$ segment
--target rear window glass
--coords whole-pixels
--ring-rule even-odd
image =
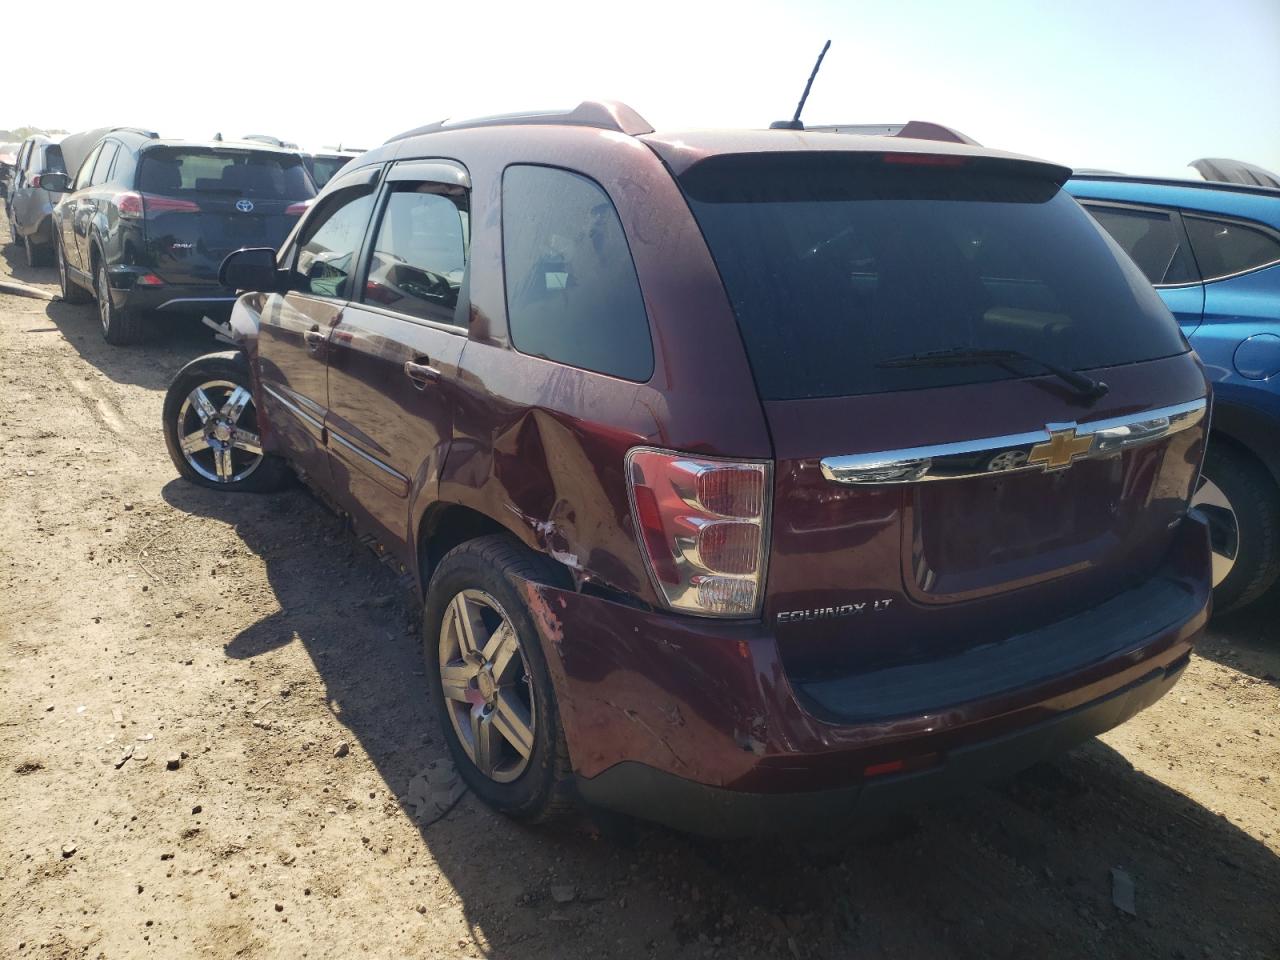
[[[1167,285],[1194,282],[1199,280],[1188,249],[1181,226],[1172,214],[1166,212],[1107,206],[1086,205],[1089,211],[1125,251],[1154,285]]]
[[[51,144],[46,147],[45,151],[44,168],[46,172],[66,172],[61,147],[55,144]]]
[[[339,172],[350,162],[352,158],[344,157],[325,157],[317,156],[310,159],[311,172],[317,188],[322,188]]]
[[[647,316],[630,252],[619,218],[607,194],[596,183],[580,175],[548,167],[520,165],[507,168],[503,178],[503,246],[509,325],[512,342],[521,352],[634,381],[647,381],[653,372],[653,354]]]
[[[781,399],[868,394],[1040,375],[1035,364],[952,366],[881,366],[885,361],[932,351],[957,349],[1016,350],[1071,369],[1083,370],[1175,355],[1188,349],[1174,321],[1149,282],[1090,216],[1052,181],[1030,177],[996,161],[942,167],[886,162],[880,154],[796,154],[717,157],[690,168],[681,181],[718,267],[738,321],[762,398]]]
[[[1205,279],[1210,280],[1254,269],[1280,260],[1280,241],[1273,233],[1238,222],[1212,219],[1189,215],[1184,218],[1195,255]]]
[[[172,148],[153,148],[144,153],[139,170],[139,188],[142,192],[170,196],[192,193],[210,193],[228,196],[295,201],[307,199],[315,195],[315,190],[299,156],[245,150]]]

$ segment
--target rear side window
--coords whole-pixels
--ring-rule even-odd
[[[299,201],[315,196],[315,190],[300,156],[246,150],[220,149],[165,148],[147,149],[140,164],[139,188],[142,192],[170,196],[199,193],[272,200]]]
[[[1035,364],[899,365],[912,355],[944,350],[1016,350],[1077,371],[1180,354],[1188,349],[1171,315],[1146,279],[1077,202],[1032,166],[980,159],[904,162],[899,155],[828,152],[724,156],[703,161],[685,173],[681,181],[718,267],[741,330],[760,394],[765,400],[870,394],[1040,375]]]
[[[1255,269],[1262,266],[1280,261],[1280,239],[1272,232],[1235,221],[1213,219],[1187,214],[1184,218],[1195,256],[1206,281]]]
[[[456,309],[466,267],[469,227],[468,201],[465,189],[435,183],[397,182],[388,197],[374,245],[363,299],[409,315],[442,323],[456,324]]]
[[[349,281],[355,266],[355,260],[373,208],[373,186],[363,186],[332,195],[328,203],[307,226],[298,254],[291,288],[300,292],[336,299],[350,298]]]
[[[585,177],[560,169],[519,164],[506,169],[503,179],[503,247],[509,326],[513,344],[524,353],[634,381],[647,381],[653,373],[653,353],[646,311],[628,244],[616,211],[601,187]]]
[[[1108,206],[1086,205],[1087,209],[1134,261],[1153,285],[1168,285],[1195,282],[1200,279],[1191,259],[1182,228],[1176,215],[1162,211]]]
[[[108,141],[103,144],[102,149],[95,162],[90,181],[91,185],[95,186],[105,183],[108,178],[112,163],[120,146],[115,141]]]

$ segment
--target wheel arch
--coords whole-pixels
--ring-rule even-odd
[[[1210,446],[1227,446],[1259,463],[1267,472],[1274,485],[1280,490],[1280,444],[1275,443],[1275,436],[1280,430],[1280,420],[1254,408],[1235,403],[1216,401],[1213,410],[1213,417],[1209,439]]]

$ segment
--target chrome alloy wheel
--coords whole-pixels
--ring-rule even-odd
[[[256,430],[256,412],[250,392],[244,387],[229,381],[216,380],[203,383],[190,392],[182,404],[177,417],[177,435],[182,454],[192,469],[208,480],[219,483],[230,483],[244,480],[257,469],[264,459],[260,438]]]
[[[469,759],[484,776],[498,783],[511,783],[526,770],[535,740],[536,711],[530,672],[511,621],[493,597],[477,589],[459,591],[445,609],[440,629],[439,666],[442,691],[454,730]]]
[[[1190,506],[1201,510],[1209,522],[1212,557],[1212,572],[1213,586],[1217,587],[1232,571],[1239,553],[1240,531],[1236,512],[1222,489],[1210,479],[1202,475],[1199,486],[1191,500]]]
[[[101,324],[104,334],[108,333],[111,323],[111,317],[112,307],[108,275],[105,264],[99,267],[98,282],[96,289]]]

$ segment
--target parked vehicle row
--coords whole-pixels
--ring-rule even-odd
[[[423,603],[423,647],[434,707],[463,777],[494,808],[528,821],[554,817],[576,798],[707,834],[763,833],[897,807],[908,797],[1014,770],[1122,722],[1164,694],[1182,674],[1211,607],[1210,523],[1191,503],[1206,454],[1211,398],[1206,371],[1146,276],[1065,190],[1069,169],[963,143],[780,130],[660,133],[620,104],[586,103],[568,114],[524,115],[415,129],[356,159],[327,185],[283,244],[248,244],[222,261],[222,285],[242,290],[229,322],[239,348],[195,359],[177,375],[164,401],[163,430],[175,467],[190,482],[230,492],[274,489],[301,476],[414,584]]]
[[[41,182],[50,174],[66,174],[60,144],[61,137],[33,136],[22,143],[16,154],[5,197],[5,202],[11,242],[22,247],[27,265],[33,267],[53,261],[54,235],[51,215],[58,196]]]

